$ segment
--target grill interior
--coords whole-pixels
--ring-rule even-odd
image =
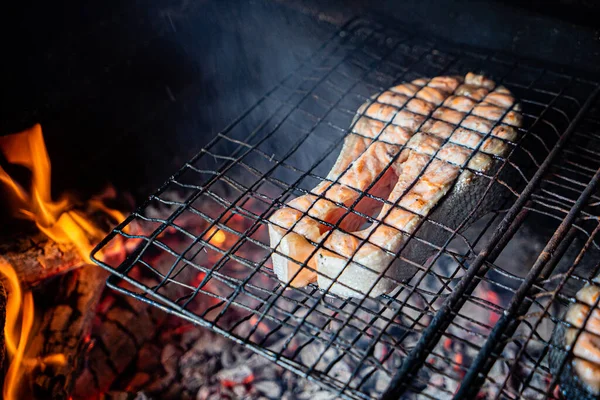
[[[345,398],[375,398],[400,395],[436,398],[482,393],[487,398],[554,398],[557,383],[548,366],[551,333],[555,323],[561,323],[566,306],[574,300],[575,291],[597,274],[599,197],[595,189],[600,165],[596,95],[599,83],[584,75],[496,52],[458,46],[441,39],[389,29],[388,25],[361,18],[348,23],[290,75],[225,129],[97,247],[94,254],[117,239],[137,245],[137,249],[122,265],[107,265],[94,256],[94,260],[112,272],[109,286],[236,340],[282,366],[325,385]],[[357,108],[372,95],[404,81],[443,75],[463,75],[469,71],[482,72],[513,92],[523,106],[524,125],[509,157],[498,160],[503,167],[522,178],[517,186],[498,181],[498,174],[487,178],[508,187],[513,195],[504,208],[484,217],[462,234],[455,232],[444,246],[435,246],[437,254],[418,268],[416,275],[393,292],[375,299],[342,299],[311,286],[299,290],[280,283],[272,271],[266,221],[271,213],[293,198],[306,193],[324,179],[337,156]],[[161,284],[149,288],[138,279],[141,273],[159,277]],[[175,244],[161,240],[165,232],[176,232],[181,239]],[[170,262],[154,265],[157,253]],[[521,168],[516,160],[526,159],[531,168]]]

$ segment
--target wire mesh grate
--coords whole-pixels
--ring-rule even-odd
[[[284,80],[223,131],[94,249],[93,259],[114,274],[108,281],[111,287],[236,340],[290,370],[322,384],[346,398],[412,397],[445,398],[471,393],[488,398],[555,398],[557,385],[548,364],[551,331],[562,318],[577,289],[594,277],[600,198],[594,187],[599,167],[600,140],[594,102],[599,83],[588,78],[504,54],[463,47],[415,33],[400,32],[368,19],[356,19],[347,24]],[[416,269],[413,278],[399,283],[394,291],[375,298],[341,298],[312,284],[300,289],[280,282],[273,272],[267,227],[269,216],[292,198],[308,193],[325,178],[336,158],[357,109],[373,95],[403,81],[443,75],[462,75],[471,71],[481,71],[509,89],[522,104],[524,121],[519,141],[512,143],[510,155],[497,160],[516,181],[506,182],[499,173],[483,175],[488,181],[505,186],[511,194],[503,206],[479,219],[463,232],[426,219],[423,223],[448,231],[446,243],[430,243],[416,234],[411,238],[434,248],[436,254],[423,263],[415,261],[402,251],[394,255]],[[120,265],[108,265],[98,253],[120,243],[134,251]],[[373,224],[370,214],[362,216]],[[345,206],[347,213],[358,212]]]

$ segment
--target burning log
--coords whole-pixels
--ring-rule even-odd
[[[108,198],[109,194],[86,201],[86,211],[79,210],[75,197],[71,195],[63,195],[59,201],[53,201],[51,194],[51,174],[50,161],[42,134],[41,126],[37,124],[27,130],[11,135],[0,137],[0,152],[9,164],[25,167],[31,171],[31,190],[27,190],[0,166],[0,183],[8,189],[9,196],[14,202],[13,212],[18,219],[34,222],[39,232],[30,238],[12,240],[0,247],[0,261],[5,261],[13,267],[22,286],[26,289],[47,278],[73,269],[89,262],[88,257],[95,243],[107,234],[100,224],[96,224],[92,214],[99,213],[115,222],[125,218],[121,213],[106,206],[103,201]]]
[[[52,299],[52,305],[44,314],[38,331],[31,343],[31,352],[38,355],[39,367],[33,374],[33,391],[37,398],[65,399],[69,397],[75,383],[89,340],[94,314],[104,287],[104,282],[107,272],[98,267],[91,265],[87,265],[59,278],[55,284],[51,284],[46,292]]]
[[[84,209],[73,195],[64,195],[57,201],[52,199],[50,161],[41,130],[39,123],[25,131],[11,135],[0,137],[0,153],[9,165],[27,168],[31,173],[28,191],[0,165],[0,182],[8,191],[13,213],[16,218],[35,224],[39,232],[32,236],[0,243],[1,284],[8,284],[10,299],[8,313],[6,341],[11,358],[4,387],[4,399],[22,398],[21,391],[26,377],[35,398],[68,398],[73,389],[92,327],[93,317],[104,287],[105,272],[96,266],[79,267],[90,264],[89,255],[94,245],[104,236],[109,225],[125,218],[121,213],[105,205],[108,194],[85,201]],[[107,252],[100,254],[102,258],[123,259],[127,247],[119,241]],[[34,304],[32,291],[27,290],[46,280],[37,293],[43,307],[38,310]],[[36,332],[31,332],[36,311],[41,311],[42,317]],[[47,282],[48,278],[68,272],[68,274],[53,282]],[[108,224],[95,223],[98,214],[104,219]]]
[[[154,337],[158,331],[157,327],[165,320],[166,314],[160,310],[136,299],[108,293],[98,308],[91,337],[91,344],[86,363],[83,370],[78,378],[72,395],[74,399],[83,399],[92,398],[99,393],[106,393],[123,372],[136,360],[143,345]]]
[[[36,234],[0,242],[0,258],[12,265],[24,290],[37,286],[41,282],[51,277],[65,273],[80,267],[86,263],[81,257],[75,245],[71,244],[60,244],[48,238],[45,234],[39,232]],[[5,279],[2,275],[0,279]]]

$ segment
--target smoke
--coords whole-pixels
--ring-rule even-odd
[[[8,66],[10,79],[4,87],[0,103],[4,117],[0,125],[0,135],[17,132],[37,122],[43,126],[52,160],[56,194],[73,188],[92,195],[109,182],[122,191],[133,191],[139,201],[150,194],[214,137],[222,129],[294,68],[336,30],[335,26],[301,14],[281,4],[259,1],[181,1],[163,0],[140,8],[129,2],[68,7],[55,6],[23,11],[27,34],[15,49],[15,57],[5,56],[16,61]],[[230,154],[235,145],[228,143],[218,149],[224,154]],[[65,24],[55,24],[65,19]]]

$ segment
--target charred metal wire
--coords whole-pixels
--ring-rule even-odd
[[[399,32],[371,20],[355,19],[347,24],[293,72],[217,136],[94,249],[92,259],[112,273],[108,286],[233,339],[284,367],[317,382],[346,398],[396,398],[413,394],[436,399],[484,394],[488,398],[553,397],[556,380],[548,368],[547,352],[551,346],[544,326],[562,322],[565,305],[574,300],[572,287],[588,282],[596,272],[583,271],[584,255],[600,249],[595,236],[598,230],[599,196],[595,186],[600,165],[600,122],[590,116],[598,91],[598,83],[578,72],[566,72],[504,54],[457,46],[439,39],[426,39],[420,34]],[[504,211],[499,209],[463,233],[426,218],[420,223],[432,223],[450,234],[444,245],[429,243],[416,232],[410,237],[435,249],[435,255],[422,264],[409,259],[401,250],[393,256],[417,268],[414,279],[397,283],[397,290],[374,299],[342,298],[315,287],[297,288],[279,282],[269,266],[272,250],[263,234],[270,214],[293,196],[308,193],[312,182],[323,181],[327,165],[351,128],[356,109],[374,94],[407,80],[444,75],[459,75],[480,70],[511,90],[523,106],[524,124],[507,157],[497,157],[498,171],[484,176],[492,184],[503,185],[513,194]],[[546,237],[540,232],[542,247],[520,269],[502,262],[505,250],[528,242],[525,233],[530,219],[539,218],[552,227]],[[108,265],[98,253],[118,240],[135,244],[135,249],[121,265]],[[502,181],[499,173],[505,169],[522,178],[518,187]],[[365,192],[352,206],[338,205],[346,214],[359,212],[353,208],[365,196],[383,203],[388,202]],[[160,283],[150,288],[140,278],[144,273],[158,278]],[[529,169],[519,164],[517,157],[528,159]],[[370,223],[383,223],[368,215],[360,215]],[[572,251],[580,251],[576,261],[568,261]],[[177,235],[178,241],[168,242],[167,235]]]

